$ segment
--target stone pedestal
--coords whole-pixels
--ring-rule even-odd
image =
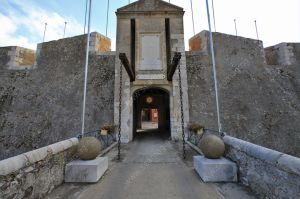
[[[66,165],[65,172],[65,182],[80,182],[93,183],[98,182],[98,181],[102,176],[104,174],[108,167],[108,158],[106,157],[97,157],[96,159],[92,160],[76,160],[71,162]]]
[[[235,163],[229,160],[222,157],[218,159],[209,159],[203,156],[194,156],[194,167],[197,172],[200,176],[204,182],[236,182],[237,180],[237,168]]]

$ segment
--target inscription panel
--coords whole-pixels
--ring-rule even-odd
[[[160,36],[159,34],[155,34],[147,35],[149,34],[145,35],[142,35],[141,38],[141,61],[140,70],[161,70],[162,68],[161,64],[160,47]]]
[[[145,80],[149,79],[152,80],[161,80],[165,79],[165,75],[163,74],[140,74],[136,76],[136,79]]]

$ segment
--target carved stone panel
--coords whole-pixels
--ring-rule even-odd
[[[140,56],[141,61],[140,64],[141,62],[140,70],[160,70],[162,69],[162,65],[160,51],[160,35],[158,34],[146,34],[141,36],[141,58]]]
[[[161,80],[165,79],[165,75],[163,74],[140,74],[136,76],[136,79],[143,80],[150,80],[148,79],[153,80]]]

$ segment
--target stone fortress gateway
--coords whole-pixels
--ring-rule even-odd
[[[141,0],[126,6],[117,10],[117,28],[116,55],[120,53],[124,53],[128,56],[130,64],[134,71],[135,81],[131,81],[127,74],[123,73],[122,106],[122,135],[121,140],[124,142],[132,141],[137,128],[141,126],[141,109],[147,107],[158,108],[159,128],[163,131],[169,131],[172,138],[178,138],[181,133],[181,125],[180,102],[178,72],[175,73],[171,81],[168,81],[167,74],[170,69],[171,61],[175,52],[180,52],[182,57],[180,62],[183,93],[183,106],[185,123],[189,122],[189,110],[188,106],[186,64],[184,41],[183,18],[184,12],[182,8],[167,3],[163,1],[151,0],[149,1]],[[114,99],[115,105],[114,118],[115,124],[118,124],[119,117],[118,113],[119,105],[119,94],[120,84],[119,79],[121,63],[118,56],[116,56],[115,66],[115,95]],[[153,101],[151,105],[144,103],[147,96],[153,96]]]
[[[117,29],[116,52],[112,51],[110,39],[96,32],[91,33],[86,111],[86,131],[98,129],[108,124],[119,125],[119,107],[121,103],[121,142],[126,143],[132,142],[142,127],[146,109],[154,112],[151,122],[156,120],[159,134],[176,141],[182,139],[181,120],[180,88],[181,84],[185,129],[190,122],[197,123],[211,129],[217,129],[214,89],[208,31],[202,31],[189,40],[189,51],[184,50],[183,9],[161,0],[140,0],[117,10]],[[43,198],[64,181],[66,164],[72,160],[75,150],[78,145],[81,122],[84,71],[83,67],[86,53],[87,35],[77,36],[38,44],[36,51],[16,46],[0,47],[0,198],[24,197],[29,196]],[[230,134],[223,137],[227,149],[224,155],[238,165],[238,182],[248,187],[261,198],[299,198],[300,170],[300,122],[300,43],[282,43],[264,49],[262,41],[213,32],[220,99],[221,122],[224,130]],[[125,147],[123,152],[135,144],[134,151],[142,149],[155,159],[158,152],[163,151],[164,155],[159,158],[164,159],[161,163],[172,176],[181,179],[175,181],[186,183],[181,173],[183,167],[191,175],[189,164],[181,164],[180,152],[173,149],[170,144],[182,144],[158,139],[154,141],[149,139],[148,145],[138,141]],[[124,161],[126,167],[133,171],[133,176],[136,176],[134,166],[152,169],[159,175],[159,163],[149,164],[148,157],[137,152],[132,159],[131,165]],[[179,166],[175,173],[166,163],[170,155],[177,160],[169,164]],[[120,174],[131,174],[121,170],[116,179],[123,189],[124,185],[119,179]],[[161,151],[158,140],[170,145]],[[197,177],[188,190],[199,182]],[[138,164],[135,158],[143,160]],[[128,181],[123,175],[121,179]],[[179,186],[169,186],[175,189]]]
[[[110,39],[98,33],[91,33],[86,121],[87,131],[97,129],[106,124],[118,124],[118,117],[121,63],[118,53],[124,53],[134,74],[131,78],[123,66],[122,85],[122,142],[126,143],[132,141],[141,125],[141,109],[145,108],[158,110],[159,129],[173,139],[181,139],[181,121],[178,65],[170,81],[168,81],[168,74],[172,60],[177,52],[181,53],[180,63],[183,97],[184,122],[186,127],[189,122],[196,122],[212,129],[217,129],[208,33],[204,30],[189,40],[190,51],[184,50],[183,9],[163,1],[155,0],[141,0],[117,10],[117,28],[116,53],[110,50]],[[68,138],[79,134],[81,118],[83,70],[86,40],[86,35],[72,37],[38,44],[36,52],[20,47],[0,47],[0,151],[0,160]],[[217,33],[213,33],[219,85],[221,121],[224,130],[234,136],[251,142],[296,156],[300,156],[299,133],[299,73],[300,48],[298,43],[283,43],[263,49],[262,41]],[[145,103],[148,97],[154,98],[152,103]]]

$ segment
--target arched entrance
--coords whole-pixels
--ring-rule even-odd
[[[170,99],[168,91],[160,88],[144,88],[134,92],[133,97],[133,138],[139,135],[147,133],[151,133],[165,138],[169,138],[171,136],[170,131]]]

